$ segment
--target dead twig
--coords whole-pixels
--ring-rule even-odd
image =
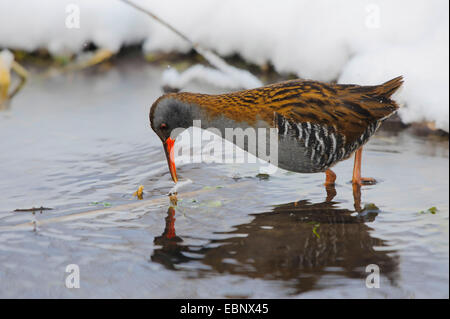
[[[41,207],[36,208],[34,207],[26,209],[15,209],[14,212],[32,212],[39,211],[52,210],[52,208],[49,208],[41,206]]]
[[[9,96],[9,100],[10,100],[22,89],[26,82],[28,78],[28,74],[27,70],[18,63],[15,61],[13,61],[11,66],[13,71],[15,71],[18,75],[20,79],[20,83],[13,89]]]

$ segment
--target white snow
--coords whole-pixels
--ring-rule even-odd
[[[5,49],[0,51],[0,69],[3,69],[7,71],[8,72],[10,71],[12,64],[14,60],[14,56],[9,50]]]
[[[163,83],[176,88],[183,88],[190,82],[194,80],[206,82],[215,84],[217,86],[230,89],[249,89],[262,86],[262,82],[249,72],[232,66],[228,64],[221,58],[212,52],[201,48],[197,48],[197,51],[201,52],[202,56],[215,68],[208,67],[198,64],[189,68],[180,74],[174,69],[170,68],[163,73]]]
[[[193,81],[211,83],[219,87],[230,89],[247,89],[262,86],[262,83],[258,79],[247,72],[245,70],[235,69],[236,73],[234,71],[230,74],[213,68],[198,64],[196,64],[181,73],[172,68],[170,68],[163,72],[162,83],[172,88],[182,88]]]
[[[176,0],[152,1],[134,0],[168,22],[205,48],[213,49],[222,56],[238,53],[247,61],[258,64],[271,62],[277,71],[294,73],[303,78],[326,81],[337,80],[341,83],[378,84],[402,74],[406,79],[403,89],[394,96],[405,105],[399,113],[404,122],[434,121],[438,128],[449,131],[449,6],[448,0],[288,0],[278,1],[260,0],[256,2],[248,0],[202,0],[190,1]],[[143,14],[117,0],[1,0],[0,5],[0,47],[30,50],[45,46],[53,55],[80,51],[87,41],[93,41],[100,47],[116,52],[122,45],[143,42],[143,51],[174,51],[185,52],[190,49],[190,45],[171,31]],[[258,85],[257,80],[252,83],[237,76],[197,66],[186,74],[165,73],[166,81],[182,85],[192,78],[204,78],[221,86],[232,88],[237,78],[247,86]],[[71,12],[66,12],[66,6],[69,2],[80,7],[80,28],[66,28],[66,22]]]

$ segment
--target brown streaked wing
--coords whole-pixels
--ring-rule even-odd
[[[306,122],[314,123],[327,126],[334,127],[337,132],[345,136],[347,141],[351,143],[362,135],[370,124],[392,114],[398,107],[395,102],[382,95],[385,91],[383,85],[379,86],[369,86],[347,85],[329,84],[310,81],[298,81],[298,86],[293,86],[289,92],[281,87],[274,90],[284,93],[272,94],[271,99],[267,101],[279,114],[297,123]]]
[[[309,122],[334,127],[336,131],[346,137],[347,142],[351,142],[361,136],[370,124],[388,116],[399,107],[389,97],[401,84],[401,78],[392,80],[378,86],[368,86],[329,84],[313,81],[293,80],[254,89],[224,94],[215,95],[188,93],[176,93],[172,95],[185,102],[198,104],[206,110],[210,116],[216,116],[223,115],[236,121],[245,121],[252,125],[259,119],[273,124],[275,112],[297,123]]]

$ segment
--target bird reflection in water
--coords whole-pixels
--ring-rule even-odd
[[[355,185],[353,189],[355,211],[338,207],[339,203],[332,200],[336,193],[334,187],[327,187],[327,200],[318,204],[304,200],[276,206],[270,212],[253,214],[254,218],[251,222],[235,226],[233,230],[225,233],[228,238],[209,241],[208,245],[191,245],[183,244],[183,239],[175,234],[175,209],[172,205],[167,213],[165,230],[162,235],[155,238],[153,242],[161,247],[154,250],[150,260],[160,263],[169,269],[176,270],[178,265],[196,260],[208,266],[209,270],[201,270],[201,272],[225,273],[246,276],[250,278],[260,278],[284,281],[298,293],[324,287],[319,281],[323,276],[343,277],[365,280],[368,274],[365,270],[367,265],[376,263],[380,268],[380,274],[386,276],[391,284],[395,284],[398,265],[398,258],[395,250],[376,248],[389,246],[384,240],[371,236],[372,229],[365,224],[373,222],[380,211],[375,205],[370,204],[361,209],[360,186]],[[198,258],[189,257],[193,252]]]

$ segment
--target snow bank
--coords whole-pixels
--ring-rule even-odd
[[[261,81],[248,71],[237,68],[226,63],[223,59],[212,52],[201,48],[196,49],[214,68],[208,67],[199,64],[192,66],[180,74],[175,70],[170,68],[163,73],[163,84],[180,89],[184,87],[192,81],[198,80],[213,83],[217,86],[230,89],[249,89],[262,86],[263,84]]]
[[[434,121],[437,127],[449,132],[449,47],[449,5],[447,0],[326,0],[245,1],[241,0],[151,1],[135,0],[186,34],[194,41],[223,55],[238,53],[247,61],[260,64],[270,61],[278,72],[292,72],[300,77],[326,81],[336,80],[347,83],[378,84],[398,75],[405,75],[405,87],[395,97],[406,105],[399,113],[404,122]],[[184,52],[190,49],[190,45],[163,26],[117,0],[45,0],[40,1],[18,0],[1,0],[0,5],[0,47],[17,48],[32,50],[39,47],[45,47],[55,54],[80,51],[87,41],[92,41],[101,47],[116,51],[123,45],[144,41],[143,51],[177,51]],[[80,7],[80,28],[67,28],[65,24],[67,18],[66,7],[70,2]],[[229,80],[213,74],[209,77],[213,82],[216,78],[220,85],[229,85]],[[174,81],[175,75],[166,75]],[[205,70],[195,70],[199,74]]]
[[[46,48],[53,54],[61,55],[81,51],[90,40],[100,47],[116,52],[124,45],[138,43],[148,37],[149,31],[154,24],[149,18],[127,5],[117,0],[44,0],[40,1],[20,0],[1,0],[0,5],[0,47],[16,48],[30,51],[40,48]],[[71,18],[78,13],[73,9],[78,7],[79,17],[79,25]]]

